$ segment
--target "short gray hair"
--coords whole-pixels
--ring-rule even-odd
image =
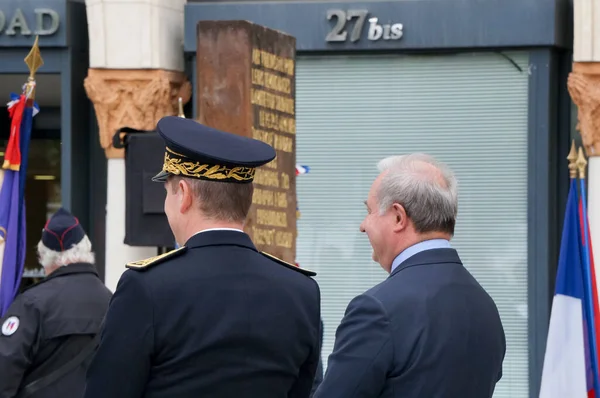
[[[431,156],[426,154],[417,153],[400,156],[392,156],[379,161],[378,168],[380,172],[387,172],[383,177],[377,193],[377,199],[380,213],[384,213],[395,203],[402,205],[415,226],[416,231],[420,233],[439,231],[454,234],[458,205],[457,181],[453,173],[448,167]]]
[[[45,246],[41,240],[39,242],[37,246],[38,258],[41,265],[45,268],[58,266],[59,267],[75,263],[84,263],[95,264],[95,255],[92,251],[92,246],[88,237],[84,235],[84,238],[78,243],[65,251],[59,252],[52,250]]]

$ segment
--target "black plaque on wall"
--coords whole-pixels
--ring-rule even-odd
[[[175,239],[170,229],[164,209],[165,190],[163,184],[151,181],[151,178],[162,169],[165,147],[164,141],[156,131],[146,131],[127,128],[121,128],[113,138],[113,145],[117,148],[125,148],[125,175],[126,193],[125,234],[124,243],[131,246],[144,246],[175,247]]]

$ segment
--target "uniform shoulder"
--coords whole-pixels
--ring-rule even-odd
[[[126,268],[139,271],[143,271],[155,266],[163,263],[167,261],[183,254],[187,249],[186,245],[179,248],[165,253],[160,255],[137,261],[128,263],[126,264]]]
[[[316,272],[301,268],[295,265],[289,263],[270,254],[265,252],[261,252],[262,255],[267,258],[279,264],[296,271],[307,276],[317,276]]]

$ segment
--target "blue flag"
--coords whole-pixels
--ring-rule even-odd
[[[6,148],[4,161],[2,166],[4,174],[0,191],[0,290],[0,316],[4,315],[17,294],[23,272],[25,260],[26,228],[25,217],[24,194],[27,166],[27,161],[32,124],[32,120],[38,109],[36,104],[24,94],[20,95],[11,94],[11,100],[8,105],[11,122],[9,141]]]

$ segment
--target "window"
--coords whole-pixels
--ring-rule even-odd
[[[388,276],[372,259],[368,239],[358,231],[365,212],[363,202],[377,173],[376,164],[382,157],[413,152],[426,152],[447,163],[455,172],[459,181],[459,211],[455,237],[451,243],[458,251],[466,267],[493,297],[500,311],[507,338],[507,350],[502,381],[497,386],[495,397],[528,397],[527,242],[527,168],[528,56],[524,53],[507,54],[521,69],[499,54],[478,53],[474,54],[405,56],[387,55],[349,56],[300,56],[297,65],[297,163],[310,166],[310,173],[297,178],[298,204],[301,216],[298,222],[298,264],[316,271],[322,294],[322,313],[325,326],[323,353],[324,367],[333,347],[335,331],[350,300],[381,281]]]

